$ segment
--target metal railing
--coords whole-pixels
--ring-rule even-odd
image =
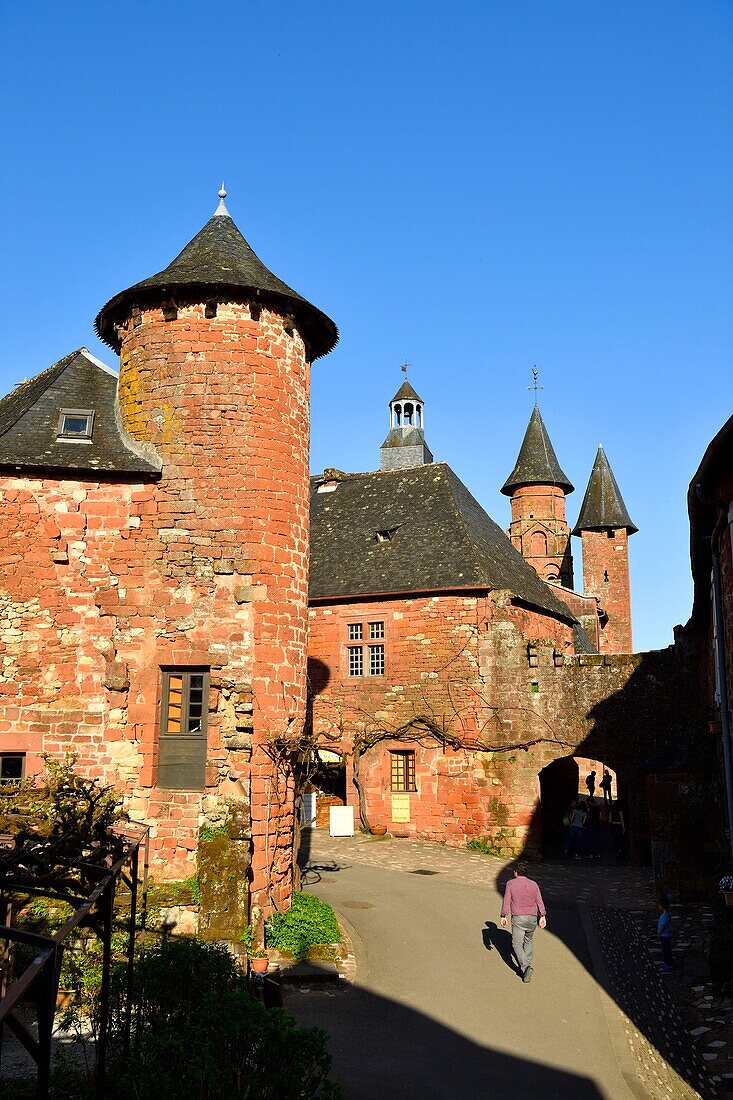
[[[102,947],[102,968],[95,1070],[96,1097],[103,1098],[108,1047],[112,945],[115,899],[121,882],[130,890],[130,907],[126,919],[127,945],[122,1046],[123,1061],[129,1053],[132,1018],[132,987],[139,899],[142,932],[144,936],[149,855],[149,830],[143,826],[129,826],[111,831],[109,851],[94,852],[97,862],[80,859],[65,867],[58,866],[44,875],[30,873],[26,861],[13,860],[14,837],[0,837],[6,853],[0,847],[0,940],[2,944],[0,994],[0,1071],[2,1070],[4,1028],[9,1028],[37,1065],[36,1100],[46,1100],[49,1094],[53,1029],[63,954],[75,932],[89,927],[99,937]],[[61,901],[73,907],[73,912],[54,935],[44,935],[13,925],[13,904],[30,897]],[[37,948],[37,954],[19,975],[8,985],[13,944]],[[22,1003],[36,1005],[37,1038],[16,1011]],[[36,847],[43,851],[42,839]]]

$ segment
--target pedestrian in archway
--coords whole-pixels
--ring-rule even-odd
[[[590,798],[593,798],[595,794],[596,780],[596,771],[592,770],[586,778],[586,786],[588,790]]]
[[[612,799],[611,795],[612,787],[612,778],[608,769],[604,768],[603,775],[599,785],[603,792],[604,804],[611,803]]]
[[[585,835],[586,835],[586,853],[590,859],[600,859],[601,814],[600,806],[593,796],[588,801]]]
[[[616,857],[621,858],[624,852],[626,828],[624,814],[622,807],[618,801],[611,805],[609,816],[609,823]]]
[[[567,856],[569,852],[572,835],[572,822],[577,806],[577,799],[572,799],[566,813],[563,818],[563,823],[565,830],[563,840],[562,855]]]
[[[506,885],[501,912],[500,922],[503,928],[507,926],[507,918],[511,916],[512,944],[524,983],[530,982],[533,971],[533,937],[538,925],[541,929],[546,927],[546,911],[539,886],[535,881],[527,877],[527,866],[522,862],[518,862],[514,865],[513,876]]]
[[[587,815],[586,803],[582,801],[575,808],[570,819],[569,838],[565,854],[569,857],[574,855],[576,860],[580,861]]]

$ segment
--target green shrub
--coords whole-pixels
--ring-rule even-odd
[[[478,852],[482,854],[495,854],[495,848],[491,839],[487,837],[477,837],[468,841],[467,848],[471,851]]]
[[[307,1096],[322,1100],[335,1100],[342,1095],[340,1089],[328,1081],[330,1062],[324,1033],[315,1029],[299,1029],[282,1010],[267,1010],[252,995],[242,972],[225,948],[193,940],[166,940],[142,956],[136,971],[134,1019],[138,1020],[132,1053],[126,1066],[112,1060],[106,1094],[112,1100],[178,1100],[183,1095],[189,1100],[298,1100]],[[118,1027],[121,1022],[122,1002],[116,1002]]]
[[[310,948],[318,945],[339,943],[341,939],[340,930],[333,910],[329,905],[312,895],[294,892],[290,910],[284,914],[273,914],[266,922],[266,944],[298,958],[304,957]]]

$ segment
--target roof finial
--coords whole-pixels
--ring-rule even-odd
[[[543,386],[538,385],[538,370],[535,365],[532,369],[533,381],[533,385],[527,388],[530,390],[534,390],[535,400],[535,407],[538,407],[538,390],[544,390]]]
[[[217,208],[215,212],[215,216],[230,216],[224,201],[227,195],[223,180],[220,191],[219,189],[218,195],[220,200]]]
[[[400,368],[403,373],[407,376],[408,368],[408,367],[413,365],[408,363],[407,359],[406,358],[403,364],[402,364]]]

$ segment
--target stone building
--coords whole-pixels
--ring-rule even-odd
[[[81,348],[0,400],[0,563],[0,741],[3,770],[35,772],[42,766],[41,754],[74,751],[86,772],[123,789],[131,818],[150,824],[156,874],[179,879],[193,872],[199,828],[228,820],[248,859],[239,865],[251,880],[253,901],[263,909],[287,904],[291,888],[293,793],[287,746],[302,735],[306,707],[309,389],[310,363],[333,348],[338,336],[333,322],[269,271],[249,246],[230,217],[221,191],[217,212],[167,268],[112,297],[96,317],[98,335],[121,357],[119,375]]]
[[[482,835],[501,852],[540,851],[578,785],[579,772],[607,764],[615,774],[616,794],[630,802],[637,852],[646,854],[649,830],[641,764],[684,716],[672,703],[670,685],[680,673],[679,654],[631,655],[631,615],[626,540],[634,528],[603,452],[599,451],[575,529],[583,544],[585,592],[574,592],[570,528],[566,519],[566,496],[574,489],[559,464],[538,408],[534,408],[514,469],[501,490],[511,498],[512,520],[506,536],[445,463],[435,463],[425,441],[424,402],[407,382],[390,402],[390,430],[381,450],[381,470],[350,475],[332,468],[312,480],[309,660],[314,731],[321,744],[345,756],[345,793],[370,825],[387,825],[392,831],[460,844]]]

